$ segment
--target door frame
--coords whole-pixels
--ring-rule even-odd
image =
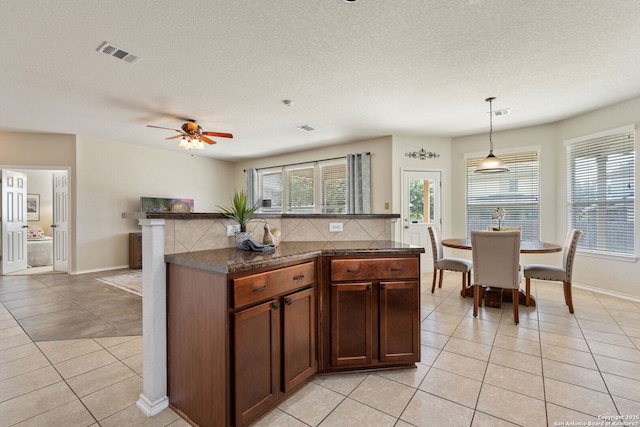
[[[406,173],[431,174],[439,174],[439,204],[438,202],[439,211],[436,215],[436,218],[439,218],[439,224],[437,224],[442,230],[444,225],[443,210],[444,201],[443,188],[443,178],[444,172],[442,169],[434,168],[401,168],[400,179],[400,190],[401,194],[400,200],[401,204],[400,213],[401,242],[405,242],[405,234],[407,229],[405,226],[405,222],[408,218],[405,217],[406,212],[405,205],[407,202],[405,194],[406,194]],[[431,258],[432,260],[430,239],[425,240],[430,243],[425,244],[425,253],[421,254],[421,264],[422,268],[432,268]]]
[[[71,209],[73,205],[72,198],[72,181],[71,166],[45,166],[23,165],[16,165],[0,164],[0,170],[6,169],[26,171],[45,171],[66,172],[69,184],[69,189],[67,201],[67,208],[70,214],[69,217],[69,238],[67,244],[68,259],[69,259],[67,271],[62,273],[71,274],[73,255],[72,250],[73,247],[72,242],[74,238],[73,233],[74,228],[73,221],[73,217]],[[50,190],[53,195],[53,177],[51,183]],[[2,236],[0,237],[4,238],[4,230],[2,230]],[[0,195],[4,200],[4,194]]]

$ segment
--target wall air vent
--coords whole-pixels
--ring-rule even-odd
[[[308,132],[313,131],[316,129],[309,125],[302,125],[297,127],[298,129],[303,130]]]
[[[129,52],[110,43],[106,42],[99,47],[98,51],[110,56],[117,58],[126,62],[132,64],[136,62],[140,59],[139,55]]]

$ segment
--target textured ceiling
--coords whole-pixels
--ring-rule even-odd
[[[181,117],[197,119],[205,130],[234,133],[234,140],[218,139],[219,143],[195,154],[230,160],[257,157],[385,135],[428,135],[457,136],[488,131],[486,97],[495,96],[494,109],[510,108],[510,115],[494,118],[495,131],[555,121],[640,95],[640,24],[640,2],[636,0],[588,0],[578,1],[538,0],[361,0],[350,4],[340,0],[102,0],[1,1],[0,6],[0,130],[70,133],[179,151],[176,140],[166,141],[173,132],[145,127],[146,123],[179,129]],[[96,51],[106,41],[143,57],[131,65]],[[296,128],[305,123],[317,129],[310,133]],[[285,98],[293,103],[284,107]]]

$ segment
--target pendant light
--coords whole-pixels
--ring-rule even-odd
[[[503,161],[496,157],[493,153],[493,149],[492,132],[493,132],[492,121],[493,114],[492,109],[492,101],[495,100],[495,97],[489,97],[484,101],[489,102],[490,106],[490,131],[489,135],[490,145],[490,150],[488,156],[479,163],[475,171],[481,173],[492,173],[505,172],[509,171],[508,167],[504,163]]]

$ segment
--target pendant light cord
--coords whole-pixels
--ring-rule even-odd
[[[492,115],[493,117],[492,110],[492,101],[496,98],[494,97],[489,97],[484,101],[489,102],[490,106],[490,132],[489,136],[490,142],[490,153],[488,154],[492,155],[493,153],[493,148],[492,133],[493,129],[492,124]]]

